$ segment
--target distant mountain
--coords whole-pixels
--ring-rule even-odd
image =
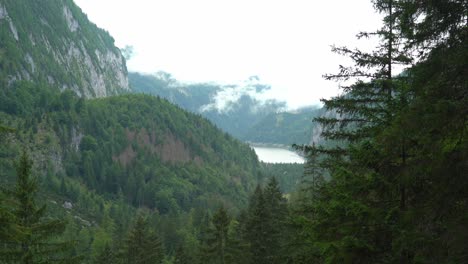
[[[304,108],[293,113],[285,112],[285,102],[274,100],[260,101],[252,94],[259,93],[264,89],[268,89],[266,85],[259,84],[255,78],[243,86],[231,85],[225,86],[211,83],[185,84],[179,82],[167,73],[159,73],[151,75],[131,72],[129,78],[131,89],[135,92],[157,95],[167,99],[185,109],[202,115],[210,120],[223,130],[242,140],[263,143],[269,143],[290,145],[294,143],[299,144],[306,144],[310,142],[313,127],[312,118],[317,115],[320,111],[314,108]]]
[[[37,1],[15,0],[0,0],[0,84],[2,88],[7,88],[22,80],[31,81],[63,90],[70,89],[79,95],[87,98],[100,97],[118,94],[129,90],[126,65],[120,51],[114,44],[114,39],[105,31],[94,25],[72,0],[49,0]]]
[[[46,193],[54,192],[64,194],[77,203],[79,190],[60,189],[56,182],[70,181],[79,182],[89,190],[105,197],[125,196],[125,200],[136,207],[145,206],[163,213],[188,210],[195,207],[210,208],[222,202],[236,207],[246,202],[248,193],[256,184],[259,163],[254,151],[246,144],[221,131],[200,115],[187,112],[163,99],[148,95],[117,95],[129,91],[128,79],[125,61],[110,35],[89,21],[72,0],[50,0],[38,1],[0,0],[0,125],[14,128],[17,132],[10,146],[0,145],[0,181],[9,184],[13,182],[14,170],[12,159],[18,154],[20,145],[30,152],[41,180],[47,187]],[[181,87],[175,90],[170,77],[162,75],[151,81],[151,88],[161,87],[160,91],[166,91],[165,97],[183,103],[187,109],[199,109],[200,105],[208,105],[211,101],[203,99],[211,97],[218,87],[205,85],[190,87],[200,93],[188,92]],[[142,78],[138,88],[149,89]]]
[[[15,189],[17,174],[15,163],[23,150],[32,160],[31,182],[36,183],[39,193],[33,200],[48,210],[43,219],[57,218],[66,220],[67,226],[64,234],[45,242],[74,241],[72,256],[83,257],[83,263],[95,263],[96,256],[102,253],[106,244],[121,252],[136,217],[144,215],[159,237],[169,261],[178,248],[188,244],[192,249],[201,248],[210,212],[222,205],[233,214],[246,207],[250,195],[258,183],[264,182],[273,174],[261,163],[249,145],[220,130],[200,114],[219,121],[218,125],[240,136],[248,125],[281,108],[281,103],[274,101],[261,103],[247,94],[264,89],[260,84],[250,83],[241,95],[235,88],[208,84],[179,85],[168,74],[161,74],[153,78],[140,78],[133,74],[134,85],[143,93],[159,94],[169,100],[146,94],[130,94],[125,61],[110,35],[90,22],[72,0],[0,0],[0,213],[2,223],[18,221],[6,211],[15,211],[16,202],[9,191]],[[291,189],[299,168],[282,168],[280,181]],[[5,230],[27,230],[28,238],[42,236],[31,229],[16,229],[14,225],[8,225]],[[1,246],[8,251],[11,243],[2,237]],[[4,254],[0,254],[0,263],[11,263]],[[21,249],[25,245],[15,238],[11,241]],[[176,102],[189,112],[167,101]],[[105,258],[110,264],[115,261]],[[233,129],[240,123],[238,130]]]
[[[288,145],[297,144],[310,144],[312,140],[313,132],[316,125],[313,121],[313,118],[322,114],[323,110],[320,108],[305,108],[292,112],[272,113],[257,123],[247,131],[243,138],[249,141],[276,144],[284,144]]]
[[[211,103],[212,99],[222,88],[218,85],[205,83],[186,85],[181,84],[169,74],[164,72],[160,72],[152,75],[133,72],[129,72],[128,76],[131,88],[134,92],[155,95],[162,97],[186,110],[196,113],[200,113],[202,107]]]

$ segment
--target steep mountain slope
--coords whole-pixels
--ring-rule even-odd
[[[88,20],[86,15],[82,13],[80,8],[75,5],[72,0],[52,0],[36,1],[14,0],[0,0],[0,85],[2,89],[10,87],[16,82],[22,80],[28,80],[49,85],[62,89],[71,89],[77,94],[87,98],[114,95],[129,90],[126,65],[119,49],[115,47],[113,38],[105,31],[99,28]]]
[[[51,185],[65,175],[83,182],[87,187],[102,195],[116,196],[121,192],[132,205],[157,209],[161,214],[198,207],[210,207],[221,202],[238,207],[246,202],[247,194],[255,186],[258,166],[258,160],[253,150],[247,145],[222,132],[201,116],[189,113],[171,104],[166,100],[147,95],[129,95],[89,100],[80,99],[71,92],[60,93],[28,83],[15,87],[16,93],[7,94],[9,98],[1,98],[0,105],[5,100],[17,103],[11,108],[23,110],[0,112],[7,125],[16,128],[20,131],[17,143],[27,146],[31,151],[39,171],[49,172],[45,178],[46,185]],[[14,170],[7,166],[4,171],[8,174]]]
[[[200,112],[202,107],[211,103],[211,98],[213,98],[220,89],[219,85],[211,84],[194,84],[187,86],[179,83],[168,73],[161,72],[151,75],[133,72],[129,72],[128,77],[131,88],[134,92],[155,95],[162,97],[179,106],[186,110],[196,113]]]
[[[188,244],[193,251],[200,246],[200,238],[209,212],[222,204],[233,213],[245,207],[250,192],[263,178],[262,169],[254,152],[250,147],[220,130],[200,115],[187,112],[171,104],[167,100],[148,95],[118,95],[129,90],[125,62],[108,34],[91,23],[71,0],[18,1],[0,0],[0,215],[7,210],[2,206],[8,202],[8,210],[16,206],[10,195],[16,181],[15,163],[23,149],[31,157],[33,164],[33,178],[41,191],[35,200],[39,206],[47,206],[47,218],[67,219],[67,228],[58,240],[75,240],[73,254],[83,257],[83,263],[96,263],[95,258],[108,245],[114,244],[120,248],[125,243],[135,217],[143,214],[157,231],[169,261],[177,248]],[[0,239],[2,249],[8,248],[11,241]],[[0,263],[11,263],[4,259],[5,254],[0,254]],[[116,263],[107,258],[107,263]],[[20,248],[21,243],[14,241]]]

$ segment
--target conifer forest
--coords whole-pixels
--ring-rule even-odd
[[[78,263],[89,264],[256,264],[426,263],[468,264],[468,0],[371,0],[374,11],[382,18],[381,25],[371,32],[360,32],[356,37],[362,41],[377,41],[373,50],[337,45],[331,47],[333,52],[347,59],[347,64],[336,65],[336,72],[324,72],[323,78],[338,85],[341,93],[321,100],[320,107],[292,113],[280,113],[280,104],[271,101],[256,112],[232,106],[233,111],[196,110],[221,88],[213,84],[183,85],[165,75],[150,80],[126,69],[126,50],[117,48],[111,34],[92,23],[73,0],[0,0],[0,264]],[[270,163],[261,161],[249,144],[252,140],[284,145],[304,157],[305,163]],[[244,105],[258,103],[244,96]]]

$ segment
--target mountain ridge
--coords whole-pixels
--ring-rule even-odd
[[[0,78],[4,87],[10,87],[16,82],[23,80],[39,82],[63,90],[68,89],[73,90],[76,94],[87,98],[102,97],[119,94],[129,90],[126,64],[121,52],[114,44],[114,39],[104,30],[99,28],[93,23],[89,21],[87,17],[75,3],[71,0],[44,1],[0,0],[0,37],[2,41],[0,45],[0,65],[2,69]]]

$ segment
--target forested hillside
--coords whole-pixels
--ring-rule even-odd
[[[89,100],[77,97],[70,91],[61,93],[52,89],[37,86],[28,82],[21,82],[3,96],[0,105],[5,106],[4,101],[15,102],[9,107],[2,107],[2,124],[12,128],[16,131],[2,138],[1,174],[2,186],[8,190],[13,190],[16,175],[13,162],[23,148],[31,157],[34,174],[41,187],[42,201],[56,209],[51,214],[63,217],[65,210],[60,208],[62,204],[71,212],[70,239],[77,235],[82,247],[92,251],[92,241],[103,235],[105,241],[110,242],[113,235],[124,236],[138,208],[144,208],[151,216],[166,219],[162,224],[172,224],[172,228],[180,228],[187,223],[182,221],[183,216],[202,217],[207,209],[223,205],[235,212],[247,204],[248,193],[255,188],[259,166],[256,155],[248,145],[242,143],[216,128],[204,118],[184,111],[162,99],[145,95],[129,95]],[[171,251],[188,234],[176,234],[175,229],[165,230],[167,238],[163,238],[164,243]],[[110,221],[114,227],[108,229],[106,221]],[[188,232],[195,232],[194,227],[189,227]]]
[[[236,201],[238,206],[245,202],[246,191],[253,189],[255,180],[252,176],[256,172],[258,165],[255,153],[246,145],[221,132],[200,116],[188,113],[159,98],[142,95],[130,95],[90,100],[84,100],[75,96],[72,92],[58,93],[48,89],[42,89],[30,83],[23,83],[1,99],[17,103],[13,107],[3,110],[5,124],[18,130],[18,140],[31,148],[34,155],[38,149],[39,159],[44,159],[40,164],[44,169],[62,173],[72,178],[79,178],[86,186],[100,194],[116,195],[121,191],[133,205],[156,208],[163,213],[171,211],[187,210],[195,205],[206,206],[213,197],[218,197],[220,201]],[[52,163],[44,160],[53,154],[55,159]],[[52,174],[47,181],[59,180]]]
[[[332,47],[335,52],[349,57],[355,64],[348,67],[340,65],[337,73],[324,75],[329,80],[346,81],[341,94],[323,101],[325,114],[313,118],[320,126],[311,137],[325,139],[325,144],[300,145],[308,157],[303,169],[295,165],[262,165],[250,147],[218,129],[199,114],[187,112],[165,100],[151,95],[133,94],[91,99],[76,90],[63,90],[39,79],[9,81],[9,67],[0,77],[0,263],[85,263],[102,264],[197,263],[201,264],[364,263],[468,263],[468,181],[466,177],[468,169],[468,96],[468,5],[463,1],[420,1],[374,0],[374,9],[383,16],[383,26],[375,31],[359,33],[358,38],[377,37],[380,45],[370,53],[349,47]],[[12,1],[7,5],[8,14],[13,14],[13,3],[22,8],[26,2]],[[6,10],[0,6],[0,28],[4,26]],[[61,1],[48,1],[50,5],[61,10]],[[3,63],[16,54],[2,53]]]

